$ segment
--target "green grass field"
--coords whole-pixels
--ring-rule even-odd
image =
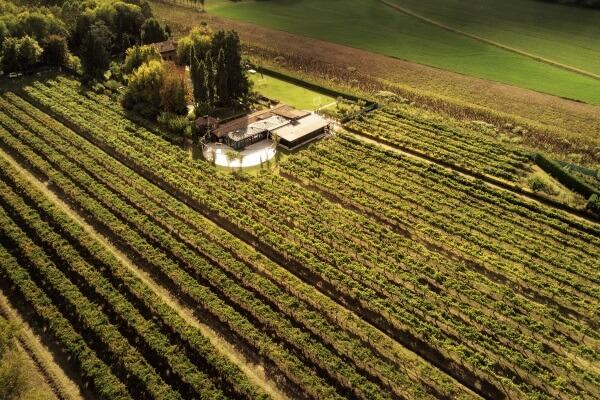
[[[278,100],[283,103],[288,104],[302,110],[314,110],[336,101],[333,97],[327,96],[319,93],[293,84],[267,75],[262,75],[257,73],[249,76],[254,85],[254,89],[261,94],[269,99]]]
[[[546,93],[600,105],[600,81],[558,68],[443,29],[391,9],[376,0],[332,0],[325,2],[317,0],[272,0],[233,3],[225,4],[221,1],[210,8],[210,13],[288,32],[338,43],[469,75],[531,89]],[[560,32],[564,43],[561,47],[568,47],[569,31],[578,32],[574,22],[571,29],[566,23]],[[598,49],[597,41],[590,40],[584,44],[592,49]],[[505,30],[516,29],[520,24],[516,21],[514,26]],[[564,13],[571,12],[571,8],[563,7]],[[583,55],[582,59],[591,58]]]
[[[397,4],[426,17],[454,28],[564,64],[600,75],[600,11],[571,7],[528,0],[479,0],[467,2],[460,0],[392,0]]]

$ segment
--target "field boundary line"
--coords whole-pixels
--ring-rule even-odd
[[[148,273],[138,266],[125,254],[121,251],[107,238],[86,221],[82,216],[32,173],[0,148],[0,156],[4,157],[27,181],[44,194],[47,199],[53,203],[63,212],[76,223],[80,225],[84,231],[96,240],[137,278],[150,288],[165,304],[171,308],[187,323],[207,338],[219,353],[223,355],[233,363],[238,366],[251,382],[260,387],[275,400],[284,400],[289,398],[277,387],[275,382],[265,376],[262,370],[258,372],[259,365],[252,365],[240,351],[236,350],[234,345],[226,340],[217,331],[200,321],[195,315],[192,309],[178,300],[177,296],[158,282]]]
[[[560,211],[567,213],[573,217],[598,226],[600,222],[597,218],[583,212],[557,202],[550,199],[546,199],[519,187],[515,185],[490,176],[473,172],[459,166],[440,161],[423,153],[401,147],[385,140],[385,139],[369,137],[347,127],[340,127],[346,132],[350,134],[354,137],[364,142],[377,145],[389,150],[430,163],[435,164],[448,170],[451,170],[467,178],[479,180],[497,189],[510,192],[515,195],[547,206]]]
[[[4,315],[8,320],[16,322],[21,328],[19,336],[17,339],[21,348],[32,361],[56,397],[61,400],[80,400],[84,399],[77,384],[71,380],[63,370],[56,362],[50,350],[46,348],[33,331],[30,326],[19,314],[10,303],[6,294],[0,290],[0,314]]]
[[[424,16],[388,0],[377,0],[381,3],[395,10],[418,19],[422,21],[435,26],[454,33],[465,36],[484,43],[534,60],[540,62],[572,72],[591,78],[598,80],[600,80],[600,75],[575,67],[565,64],[515,48],[489,39],[457,29]]]

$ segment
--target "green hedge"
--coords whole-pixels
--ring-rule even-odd
[[[600,215],[600,196],[597,194],[593,194],[589,199],[586,208],[590,211],[598,215]]]
[[[568,172],[558,163],[549,159],[540,153],[536,153],[533,157],[536,164],[566,187],[571,190],[582,195],[588,200],[594,194],[599,195],[594,188]]]

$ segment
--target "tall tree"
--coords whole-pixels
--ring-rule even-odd
[[[186,111],[187,99],[187,90],[186,79],[184,71],[171,62],[165,62],[163,65],[163,80],[160,92],[161,103],[160,105],[162,110],[171,113],[183,113]]]
[[[63,22],[56,17],[51,13],[43,12],[34,10],[22,13],[17,16],[17,24],[14,29],[14,36],[30,36],[38,41],[42,41],[46,37],[50,35],[56,35],[67,36],[67,31]]]
[[[2,59],[1,57],[2,70],[5,72],[11,72],[18,71],[20,68],[18,62],[19,43],[19,39],[13,37],[9,37],[8,39],[4,40],[2,47]]]
[[[236,31],[230,31],[227,36],[226,40],[225,51],[228,70],[228,84],[230,92],[231,100],[238,101],[248,96],[249,92],[250,86],[244,67],[242,64],[242,48],[239,36]]]
[[[165,30],[161,25],[157,19],[153,18],[148,18],[143,24],[141,28],[141,40],[143,44],[147,44],[161,42],[167,40],[168,36]]]
[[[146,19],[149,18],[151,18],[153,14],[150,6],[148,2],[146,1],[142,1],[140,4],[140,8],[143,15]]]
[[[43,51],[36,40],[30,36],[26,36],[21,38],[16,38],[12,37],[5,40],[3,45],[2,58],[2,69],[6,72],[21,71],[29,69],[39,62]]]
[[[104,73],[107,69],[110,63],[111,49],[113,45],[114,37],[112,33],[103,21],[99,20],[92,25],[83,40],[80,52],[81,59],[85,74],[89,77],[94,78],[101,78]]]
[[[226,104],[229,102],[230,98],[228,71],[226,63],[225,52],[222,48],[218,54],[216,63],[215,67],[216,73],[216,98],[219,103]]]
[[[201,27],[194,27],[188,35],[179,40],[177,48],[177,56],[179,64],[184,65],[191,65],[192,59],[192,55],[200,59],[204,58],[206,53],[211,50],[211,32],[207,27],[203,26]]]
[[[42,41],[43,55],[43,59],[44,63],[54,66],[59,66],[64,65],[67,63],[69,55],[68,46],[66,40],[63,36],[55,35],[51,35],[46,38]]]
[[[217,87],[227,88],[219,93],[219,101],[225,104],[230,104],[243,99],[248,96],[250,89],[250,85],[242,64],[242,48],[239,36],[235,31],[219,31],[213,37],[211,49],[213,56],[220,57],[221,52],[223,52],[223,63],[217,62],[217,70],[224,66],[225,72],[217,73]],[[225,75],[227,83],[219,82]]]
[[[199,114],[208,114],[212,108],[212,103],[209,98],[208,79],[208,72],[204,60],[198,58],[192,55],[192,64],[190,69],[190,73],[193,87],[193,94],[195,106]]]
[[[207,92],[208,100],[212,105],[217,101],[216,94],[216,71],[211,52],[207,52],[205,62],[207,77]]]
[[[43,50],[36,40],[34,38],[27,36],[20,39],[20,44],[19,48],[18,59],[22,69],[26,69],[31,67],[40,62],[41,57]]]
[[[163,66],[161,61],[153,60],[144,64],[137,69],[130,78],[126,93],[123,100],[123,104],[126,108],[131,109],[147,117],[154,117],[158,114],[161,104],[161,97],[160,93],[163,83]]]
[[[4,40],[8,38],[10,34],[5,22],[4,21],[0,21],[0,49],[1,49],[4,42]]]
[[[120,52],[124,51],[132,45],[140,43],[140,34],[145,18],[140,7],[136,5],[122,2],[116,2],[113,4],[114,10],[114,14],[112,24],[112,30],[115,35],[116,50]]]

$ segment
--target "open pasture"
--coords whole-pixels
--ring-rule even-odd
[[[393,2],[414,12],[455,29],[471,34],[523,51],[596,74],[600,75],[600,10],[593,10],[548,3],[535,0],[506,0],[501,2],[492,0],[478,0],[467,2],[456,0],[392,0]]]
[[[580,75],[479,41],[441,28],[394,10],[377,0],[333,0],[325,2],[314,0],[291,1],[283,0],[255,1],[233,2],[211,8],[209,12],[216,15],[240,20],[270,28],[342,44],[456,72],[594,104],[600,104],[600,80]],[[582,45],[591,49],[586,53],[598,51],[597,39],[591,39]],[[556,40],[563,40],[575,26],[565,28]],[[577,56],[580,60],[591,57]],[[535,51],[537,47],[532,45],[531,50]]]

